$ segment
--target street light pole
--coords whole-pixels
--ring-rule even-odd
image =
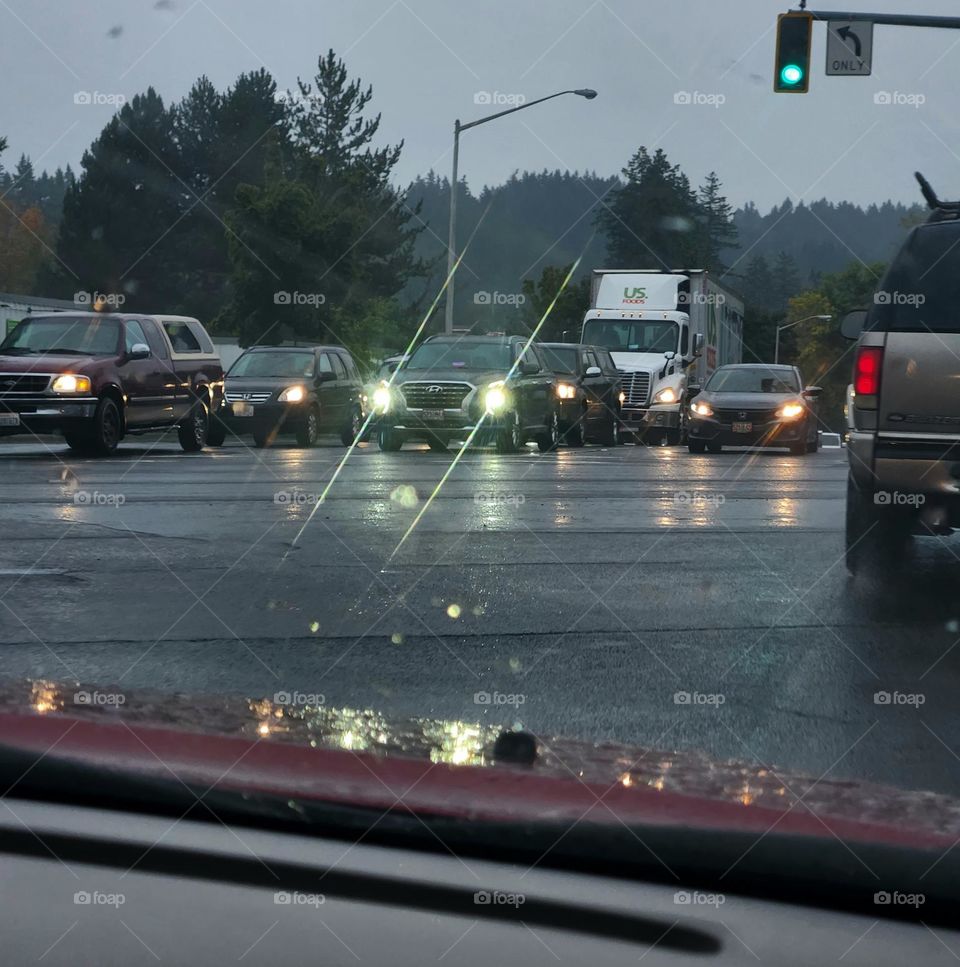
[[[450,334],[453,330],[454,294],[454,267],[456,263],[456,199],[458,187],[458,171],[459,137],[461,132],[499,118],[536,105],[548,100],[567,94],[573,94],[589,99],[597,97],[597,91],[590,89],[578,89],[558,92],[505,110],[462,125],[458,118],[455,122],[454,134],[452,177],[450,187],[450,211],[448,240],[447,285],[445,301],[445,333]]]
[[[830,320],[833,316],[829,315],[820,314],[818,315],[812,315],[781,326],[777,326],[775,338],[775,354],[774,363],[778,365],[779,361],[780,331],[790,328],[801,323],[815,319],[826,321]]]

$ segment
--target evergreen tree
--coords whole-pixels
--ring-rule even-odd
[[[722,184],[716,172],[710,171],[698,192],[698,201],[701,212],[701,229],[704,254],[700,266],[714,272],[722,272],[724,268],[722,257],[723,252],[737,247],[738,232],[733,219],[733,209],[721,192]]]
[[[522,308],[522,319],[526,333],[532,333],[552,303],[557,300],[536,337],[541,341],[576,341],[579,337],[584,317],[589,307],[590,289],[590,276],[571,280],[561,293],[561,286],[572,266],[546,266],[537,280],[524,280],[523,285],[524,302]]]

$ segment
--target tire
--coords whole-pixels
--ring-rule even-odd
[[[438,437],[431,435],[427,440],[430,450],[434,452],[445,453],[448,451],[448,445],[447,441]]]
[[[688,451],[691,453],[700,454],[704,453],[706,446],[706,441],[698,439],[688,438],[687,443]]]
[[[808,451],[807,441],[805,439],[791,443],[789,449],[792,456],[805,456]]]
[[[275,432],[258,429],[252,431],[254,443],[257,448],[263,449],[269,447],[275,438]]]
[[[537,444],[540,452],[549,452],[557,449],[561,439],[559,420],[557,412],[553,410],[547,419],[546,429],[537,435]]]
[[[617,446],[621,444],[620,431],[620,424],[619,415],[615,412],[611,412],[607,421],[604,425],[600,435],[600,441],[602,445],[609,446]]]
[[[711,453],[718,453],[722,452],[722,444],[713,442],[709,442],[706,444],[707,450]]]
[[[819,449],[819,434],[816,430],[812,440],[807,441],[806,448],[806,453],[817,453]]]
[[[494,443],[496,451],[504,454],[517,453],[522,445],[522,436],[518,414],[514,412],[506,417],[509,421],[508,425],[496,431]]]
[[[194,398],[188,417],[178,425],[178,438],[183,452],[200,452],[206,444],[209,427],[209,413],[207,405],[201,398]]]
[[[81,432],[77,431],[69,431],[64,433],[64,439],[72,451],[79,453],[87,453],[91,451],[91,446],[89,437]]]
[[[350,447],[355,442],[362,442],[357,439],[363,424],[363,419],[359,409],[353,409],[349,418],[348,423],[343,429],[340,435],[341,443],[346,447]]]
[[[120,409],[115,401],[109,397],[103,397],[99,402],[96,409],[92,424],[89,430],[80,434],[81,448],[99,456],[111,456],[116,452],[119,442],[122,437],[122,419]]]
[[[873,493],[862,491],[855,485],[852,475],[848,475],[845,532],[845,562],[848,570],[853,576],[863,572],[879,575],[897,570],[903,562],[910,541],[911,521],[909,516],[877,504]]]
[[[392,428],[381,428],[378,432],[378,445],[380,450],[384,452],[395,452],[400,450],[403,444],[403,438]]]
[[[563,439],[566,445],[573,448],[582,448],[586,443],[586,416],[584,413],[577,422],[564,430]]]
[[[207,435],[207,445],[211,447],[220,447],[224,444],[227,433],[226,427],[220,420],[215,417],[211,417]]]
[[[317,445],[320,434],[320,414],[317,406],[312,405],[308,411],[302,426],[299,427],[296,432],[296,439],[299,447],[304,448],[311,448]]]

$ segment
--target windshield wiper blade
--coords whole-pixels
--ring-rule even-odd
[[[4,348],[0,347],[0,355],[20,355],[35,354],[35,350],[25,347],[14,347]]]
[[[85,351],[69,348],[57,347],[44,350],[45,353],[50,354],[59,354],[80,355],[84,356],[89,354]]]

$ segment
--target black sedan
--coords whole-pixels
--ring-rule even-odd
[[[721,367],[714,371],[691,404],[688,428],[688,448],[691,453],[719,452],[724,445],[738,447],[782,447],[799,456],[818,449],[816,403],[822,389],[816,386],[804,387],[799,371],[795,366],[762,364],[736,364]]]
[[[256,447],[268,447],[279,434],[293,434],[301,447],[315,446],[322,433],[336,433],[346,447],[354,442],[361,425],[363,385],[353,359],[343,347],[253,347],[238,358],[225,377],[224,402],[211,424],[208,441],[211,445],[220,446],[228,435],[252,434]]]
[[[549,366],[559,378],[556,388],[558,399],[558,412],[564,440],[570,446],[579,447],[589,440],[608,445],[617,445],[620,441],[620,409],[622,401],[621,377],[607,349],[583,344],[559,343],[540,343],[539,347]]]

